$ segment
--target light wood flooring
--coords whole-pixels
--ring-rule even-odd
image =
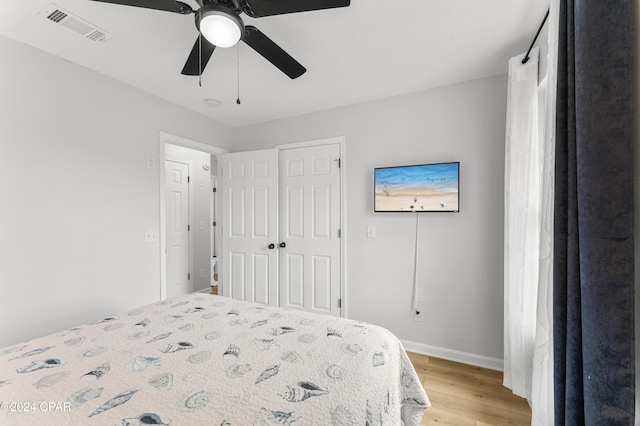
[[[492,425],[531,425],[531,411],[526,400],[512,394],[511,390],[502,386],[503,376],[501,372],[454,362],[409,352],[409,356],[430,400],[432,407],[427,409],[422,421],[421,425],[483,426]]]

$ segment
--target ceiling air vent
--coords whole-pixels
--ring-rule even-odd
[[[67,11],[52,3],[51,3],[41,11],[38,15],[44,17],[50,21],[63,26],[77,33],[90,40],[98,42],[104,42],[112,38],[114,36],[83,19],[74,15]]]

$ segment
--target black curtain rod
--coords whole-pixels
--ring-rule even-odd
[[[549,9],[548,9],[543,20],[534,37],[527,51],[523,60],[522,59],[522,64],[523,64],[527,63],[529,59],[529,55],[541,31],[549,15]]]

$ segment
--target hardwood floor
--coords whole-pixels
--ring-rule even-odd
[[[430,425],[434,424],[458,426],[531,425],[531,411],[526,400],[512,394],[511,390],[502,386],[503,373],[501,372],[408,352],[409,356],[433,406],[426,410],[421,425]]]

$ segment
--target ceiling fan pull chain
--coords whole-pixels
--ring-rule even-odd
[[[241,104],[240,97],[240,43],[238,43],[237,46],[237,98],[236,102],[239,106]]]
[[[202,74],[202,35],[203,34],[199,33],[198,37],[199,49],[198,47],[199,52],[198,57],[199,55],[199,75],[198,73],[199,79],[199,87],[202,87],[202,82],[201,78]],[[201,21],[201,16],[200,14],[199,20]]]

